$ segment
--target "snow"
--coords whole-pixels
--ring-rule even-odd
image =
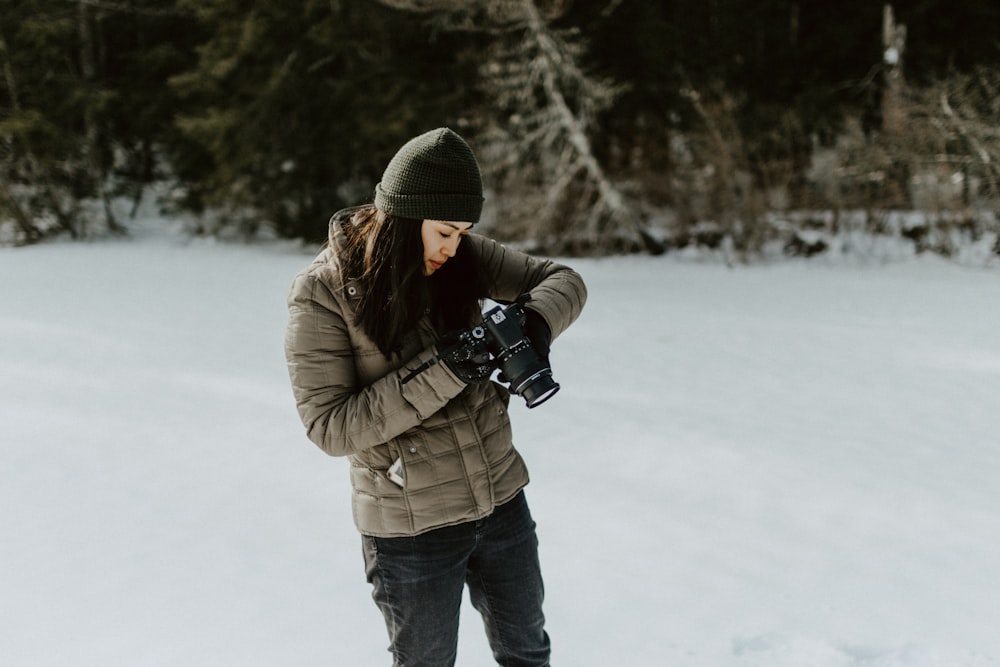
[[[911,256],[876,263],[816,258],[733,268],[684,256],[571,260],[591,289],[585,314],[553,345],[552,362],[562,392],[535,410],[512,408],[516,441],[533,475],[527,492],[538,526],[555,665],[714,667],[975,667],[1000,664],[1000,278],[995,269]],[[364,579],[359,538],[351,522],[347,465],[309,444],[294,409],[283,357],[286,288],[312,253],[281,244],[239,245],[186,240],[150,224],[130,239],[0,250],[0,535],[0,655],[7,666],[388,665],[384,627]],[[478,616],[465,602],[459,654],[461,666],[493,665]]]

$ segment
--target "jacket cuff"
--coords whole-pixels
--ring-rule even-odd
[[[414,407],[421,419],[425,419],[431,416],[461,392],[467,385],[452,372],[442,360],[420,372],[405,384],[401,384],[401,392],[404,399]],[[437,354],[436,346],[432,346],[416,356],[399,369],[400,377],[404,377]]]

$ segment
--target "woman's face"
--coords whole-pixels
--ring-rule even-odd
[[[424,253],[424,275],[429,276],[442,266],[448,259],[454,256],[463,236],[468,234],[473,225],[469,222],[459,222],[432,220],[423,220],[421,230]]]

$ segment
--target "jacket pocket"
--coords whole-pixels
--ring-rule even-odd
[[[388,498],[401,498],[404,490],[388,479],[387,474],[387,469],[376,469],[364,467],[352,466],[350,472],[350,477],[353,490],[357,494],[379,499]]]

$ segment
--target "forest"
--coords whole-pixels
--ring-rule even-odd
[[[747,259],[776,243],[787,255],[823,252],[830,237],[851,224],[869,233],[902,235],[924,250],[947,254],[964,239],[977,240],[1000,231],[1000,7],[996,0],[895,0],[890,4],[863,0],[823,3],[794,0],[305,0],[296,4],[246,0],[0,0],[0,245],[27,245],[58,237],[79,239],[128,233],[130,212],[152,197],[163,212],[188,216],[193,234],[249,239],[263,234],[320,243],[331,212],[368,201],[387,161],[405,140],[432,127],[450,126],[466,138],[479,156],[488,195],[482,228],[531,251],[575,255],[661,253],[698,244]],[[897,211],[919,211],[918,222],[898,223]]]

